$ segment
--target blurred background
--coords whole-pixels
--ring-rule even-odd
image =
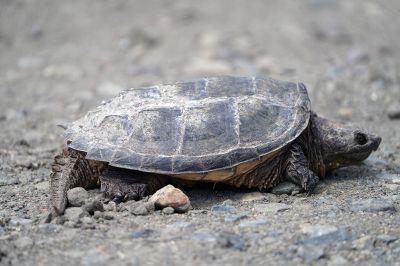
[[[382,115],[388,106],[399,104],[399,89],[400,3],[396,1],[344,1],[322,0],[292,1],[148,1],[105,1],[0,0],[0,121],[2,128],[1,146],[23,139],[35,145],[60,142],[54,124],[64,124],[74,120],[101,101],[109,98],[126,88],[223,74],[244,75],[267,75],[280,79],[305,82],[313,99],[313,108],[329,117],[339,116],[342,120],[355,120]],[[362,108],[354,110],[355,105]]]

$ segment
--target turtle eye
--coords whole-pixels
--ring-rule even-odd
[[[357,144],[362,145],[366,144],[368,141],[368,139],[366,135],[362,133],[355,133],[354,135],[354,139]]]

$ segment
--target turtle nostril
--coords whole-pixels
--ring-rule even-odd
[[[355,133],[354,139],[357,144],[362,145],[366,144],[368,141],[368,139],[366,135],[362,133]]]

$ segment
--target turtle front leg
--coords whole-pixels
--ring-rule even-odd
[[[51,217],[58,216],[63,214],[67,205],[67,191],[72,188],[77,187],[89,188],[97,186],[99,174],[107,167],[107,164],[100,162],[96,162],[85,159],[84,153],[65,148],[61,154],[55,156],[50,177]]]
[[[286,165],[284,173],[286,179],[289,181],[299,185],[307,192],[311,192],[317,184],[319,180],[318,176],[313,172],[310,168],[309,162],[306,157],[303,150],[299,144],[294,143],[289,150],[289,155],[286,161]]]
[[[165,176],[137,171],[130,170],[113,167],[109,167],[107,170],[100,175],[101,191],[105,193],[109,198],[118,203],[129,200],[139,200],[147,196],[152,194],[164,186],[168,184],[168,178]]]

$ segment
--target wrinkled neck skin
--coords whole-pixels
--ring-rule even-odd
[[[341,167],[358,164],[364,160],[374,151],[378,148],[381,141],[380,137],[370,133],[364,129],[357,127],[333,122],[318,116],[312,112],[310,118],[310,123],[306,131],[302,134],[303,142],[307,143],[306,153],[310,162],[310,168],[321,177],[324,177],[325,173]]]

